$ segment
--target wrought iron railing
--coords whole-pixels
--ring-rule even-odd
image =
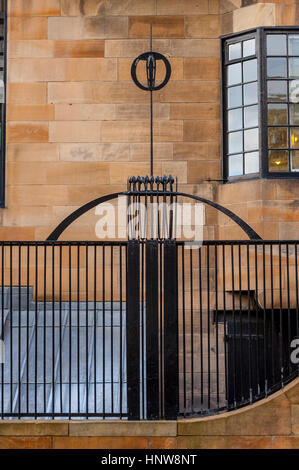
[[[49,418],[141,419],[174,418],[181,416],[194,416],[239,408],[262,398],[280,388],[298,374],[296,347],[299,334],[298,241],[213,241],[191,246],[182,241],[168,240],[134,240],[123,242],[0,242],[0,326],[2,345],[0,371],[0,415],[2,419]]]

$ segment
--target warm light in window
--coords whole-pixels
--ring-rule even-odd
[[[291,146],[294,147],[296,142],[298,141],[298,136],[294,136],[296,135],[293,133],[291,135]]]
[[[281,161],[275,161],[276,166],[277,165],[280,165],[281,163]]]

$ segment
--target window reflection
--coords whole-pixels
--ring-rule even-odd
[[[268,81],[268,99],[271,101],[286,101],[287,99],[287,81],[278,81],[270,80],[272,81]]]
[[[229,60],[232,60],[237,59],[241,57],[241,42],[238,43],[229,45]]]
[[[241,64],[239,63],[235,64],[233,64],[228,66],[228,85],[232,85],[240,83],[242,80],[241,68]]]
[[[235,109],[228,112],[228,129],[231,131],[235,130],[240,129],[243,127],[243,120],[242,113],[242,109]]]
[[[229,176],[235,176],[242,175],[243,173],[243,154],[239,154],[237,155],[233,155],[229,156]]]
[[[250,39],[243,42],[243,57],[247,57],[253,55],[255,55],[256,52],[255,47],[255,39],[253,38],[254,39]]]
[[[286,58],[268,58],[267,61],[267,73],[268,77],[273,78],[286,78],[287,76],[287,63]]]
[[[290,153],[291,171],[299,172],[299,151],[291,151]]]
[[[288,151],[284,150],[272,150],[270,151],[269,152],[269,171],[272,172],[284,172],[289,171],[288,155]]]
[[[257,60],[255,59],[247,61],[246,60],[243,64],[243,70],[244,82],[248,82],[257,80]]]
[[[255,106],[245,107],[244,110],[244,126],[245,128],[258,126],[258,107],[256,104]]]
[[[286,55],[286,35],[274,34],[268,34],[267,37],[267,52],[268,56],[278,56],[282,55],[282,56]]]
[[[248,105],[257,103],[258,99],[257,88],[257,83],[255,82],[253,83],[251,83],[244,85],[244,105]]]
[[[249,153],[246,153],[245,156],[245,173],[248,174],[253,173],[257,173],[259,170],[259,153],[257,152],[253,152]]]
[[[273,125],[287,124],[288,115],[287,108],[287,104],[273,103],[269,104],[268,105],[268,124]]]
[[[245,131],[244,132],[244,147],[245,151],[255,150],[258,149],[258,129],[250,129]]]
[[[243,148],[243,137],[242,132],[234,132],[229,134],[229,140],[228,138],[229,143],[228,145],[229,149],[229,153],[237,153],[242,152]]]
[[[288,128],[286,127],[275,127],[271,128],[271,126],[268,130],[268,144],[269,148],[284,148],[288,147]]]
[[[235,86],[228,89],[228,106],[229,108],[241,106],[243,104],[242,95],[242,86]]]

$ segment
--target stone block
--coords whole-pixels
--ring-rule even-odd
[[[272,449],[299,449],[299,437],[293,436],[273,436],[272,441]]]
[[[275,26],[275,4],[271,3],[267,4],[262,3],[258,3],[253,5],[242,8],[236,9],[233,13],[233,28],[234,32],[238,32],[246,29],[255,28],[259,26]]]
[[[53,448],[56,449],[144,449],[148,448],[148,443],[147,438],[143,437],[53,437]]]
[[[39,0],[10,0],[8,3],[8,16],[18,16],[22,17],[45,16],[47,17],[52,16],[60,16],[60,0],[43,0],[42,2]]]
[[[257,436],[244,436],[238,437],[226,436],[226,443],[225,448],[228,449],[272,449],[272,436],[255,437]]]
[[[199,419],[187,420],[182,420],[178,421],[178,435],[181,436],[214,436],[226,435],[226,420],[224,416],[215,416],[213,417],[203,418]]]
[[[100,123],[97,121],[55,121],[49,123],[49,142],[98,142],[100,139]]]
[[[220,139],[220,121],[216,120],[198,121],[188,120],[190,121],[184,121],[184,141],[188,141],[192,142],[197,141],[212,141]]]
[[[26,106],[8,105],[7,108],[6,115],[7,121],[45,121],[54,120],[54,105],[38,105]]]
[[[43,226],[49,226],[53,221],[53,211],[52,207],[38,206],[31,207],[25,206],[14,206],[10,208],[10,210],[5,212],[3,216],[3,224],[7,226],[16,226],[20,225],[26,227],[34,227],[38,225]]]
[[[209,6],[208,4],[208,0],[203,0],[199,1],[195,0],[188,0],[187,2],[179,0],[172,0],[171,2],[168,0],[157,0],[157,15],[198,15],[207,14]]]
[[[55,104],[55,121],[90,121],[113,120],[116,118],[116,106],[112,104]]]
[[[70,83],[49,83],[48,87],[49,103],[80,103],[84,104],[95,103],[139,103],[144,103],[144,92],[136,87],[136,85],[132,83],[118,82],[74,82]]]
[[[185,36],[184,25],[184,16],[134,16],[129,18],[129,38],[149,38],[150,26],[152,23],[152,29],[153,37],[160,38],[176,38]]]
[[[58,186],[52,185],[47,186],[41,185],[33,185],[28,188],[28,184],[23,186],[9,186],[7,189],[7,194],[9,205],[9,207],[17,205],[18,206],[44,206],[63,205],[67,200],[67,187],[63,185]]]
[[[52,449],[52,438],[48,437],[2,437],[0,440],[0,449],[12,450],[13,449]]]
[[[69,423],[69,436],[106,436],[108,435],[112,437],[123,436],[142,436],[146,437],[153,436],[162,436],[160,437],[176,436],[177,428],[176,422],[158,421],[143,421],[121,422],[117,421],[112,423],[106,422],[97,422],[95,423],[83,421],[84,422]]]
[[[117,104],[115,112],[115,119],[118,121],[123,120],[127,121],[128,120],[144,120],[150,118],[150,110],[148,104]],[[155,103],[153,108],[154,120],[169,120],[169,111],[170,107],[168,103]]]
[[[16,59],[10,59],[8,65],[8,79],[12,82],[37,82],[60,81],[64,81],[66,78],[66,64],[64,59],[42,58],[27,58],[23,59],[20,58]]]
[[[220,159],[220,144],[217,142],[184,142],[182,143],[174,143],[174,160],[216,160]]]
[[[78,40],[82,39],[87,40],[89,39],[128,38],[128,17],[111,17],[97,16],[95,17],[61,17],[49,18],[48,23],[48,38],[55,40]]]
[[[60,57],[87,58],[91,57],[96,58],[104,57],[104,40],[90,40],[66,41],[60,40],[62,41],[55,41],[53,53],[54,57]]]
[[[53,41],[45,40],[9,40],[7,47],[7,54],[9,58],[20,58],[25,59],[23,58],[46,57],[53,57],[54,43]]]
[[[188,59],[184,59],[184,79],[189,80],[218,80],[220,77],[220,63],[219,58],[192,58]]]
[[[62,422],[57,422],[33,421],[21,422],[23,421],[16,422],[2,421],[0,424],[0,436],[55,436],[64,436],[68,435],[68,423]]]
[[[150,133],[148,121],[103,121],[101,127],[101,140],[104,142],[148,142],[150,137]],[[156,121],[154,124],[154,133],[156,142],[178,141],[182,140],[182,121]]]
[[[218,38],[221,33],[221,29],[220,16],[216,15],[201,15],[197,16],[187,16],[185,19],[185,29],[187,38]]]
[[[176,103],[170,105],[170,119],[193,120],[206,120],[211,119],[215,120],[220,118],[220,105],[215,103]]]
[[[109,0],[101,3],[98,9],[98,15],[108,16],[111,15],[122,15],[126,16],[143,15],[151,15],[156,14],[156,0]]]
[[[7,88],[7,104],[24,105],[38,105],[47,103],[47,83],[8,83]]]
[[[110,184],[126,184],[129,177],[133,175],[136,176],[149,174],[150,170],[150,166],[149,162],[147,163],[124,163],[110,163],[109,166]],[[161,162],[156,162],[154,166],[155,174],[161,174]]]
[[[193,39],[172,39],[171,42],[172,49],[171,50],[172,55],[176,57],[188,57],[192,58],[203,57],[212,57],[219,58],[220,50],[219,43],[219,39]]]
[[[177,448],[180,449],[226,449],[226,437],[222,436],[178,436],[177,441]]]
[[[150,145],[143,143],[131,143],[130,146],[130,160],[135,161],[140,161],[147,162],[150,154]],[[154,145],[154,157],[155,161],[166,160],[173,160],[173,143],[159,143],[155,142]]]
[[[95,143],[97,144],[89,143],[73,143],[69,144],[60,144],[60,160],[69,161],[128,161],[130,158],[130,144],[126,143]]]
[[[199,183],[206,180],[210,178],[214,178],[215,179],[220,178],[220,173],[221,163],[217,161],[188,161],[188,183],[194,184]]]
[[[65,80],[73,82],[80,81],[86,81],[103,80],[104,77],[112,81],[117,80],[117,63],[116,59],[94,58],[70,58],[65,60],[65,65],[66,75]]]
[[[35,161],[39,162],[44,161],[57,161],[59,158],[59,146],[56,144],[50,143],[12,143],[7,145],[7,150],[6,155],[7,161],[16,162],[21,161],[26,162]]]
[[[8,17],[8,34],[9,40],[42,40],[47,39],[48,35],[48,19],[45,17]]]
[[[181,103],[190,102],[219,102],[219,85],[218,81],[203,81],[199,82],[193,81],[172,82],[170,81],[167,86],[163,90],[159,91],[159,101],[164,102],[183,102]]]
[[[36,240],[35,239],[35,228],[33,227],[27,227],[20,226],[16,227],[0,227],[0,239],[3,240],[28,241]]]
[[[176,438],[164,437],[150,437],[148,440],[148,445],[149,449],[177,449],[177,440]]]
[[[6,128],[6,137],[8,143],[13,142],[48,142],[49,138],[49,133],[48,124],[40,122],[32,123],[27,121],[26,124],[21,123],[9,122]]]

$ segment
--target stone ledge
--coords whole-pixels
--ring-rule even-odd
[[[135,436],[159,437],[157,436],[166,437],[173,437],[177,436],[177,422],[165,421],[132,421],[96,422],[87,421],[75,422],[73,421],[69,423],[69,435],[72,436]]]
[[[0,421],[0,436],[68,436],[69,429],[68,422],[54,421],[16,421],[18,420],[10,421]]]

